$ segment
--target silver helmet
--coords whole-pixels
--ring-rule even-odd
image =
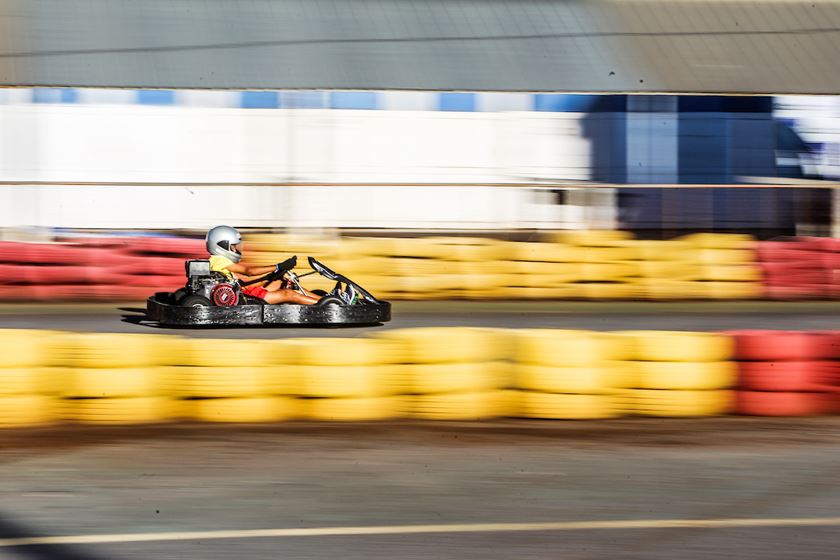
[[[206,246],[207,250],[211,255],[222,256],[227,258],[235,263],[239,262],[242,255],[234,246],[240,244],[242,239],[240,234],[235,228],[224,225],[214,227],[208,231],[206,238]]]

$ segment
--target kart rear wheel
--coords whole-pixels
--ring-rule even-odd
[[[210,306],[211,304],[210,300],[203,296],[199,295],[191,295],[186,297],[181,301],[180,305],[186,307],[201,307]]]
[[[324,296],[318,301],[316,305],[320,306],[335,305],[344,305],[343,301],[340,297],[336,296]]]
[[[173,293],[171,299],[176,304],[180,304],[180,301],[186,296],[187,292],[187,288],[180,288]]]

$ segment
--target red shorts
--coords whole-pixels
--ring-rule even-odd
[[[242,292],[247,295],[261,299],[264,299],[268,292],[266,289],[260,286],[253,285],[242,288]]]

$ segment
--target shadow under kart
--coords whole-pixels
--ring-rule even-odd
[[[288,274],[294,286],[300,289],[299,278],[316,273],[336,282],[336,291],[352,286],[358,295],[358,302],[345,304],[338,296],[326,295],[315,305],[306,305],[287,303],[272,305],[241,293],[238,283],[229,283],[217,273],[210,273],[208,261],[190,261],[186,263],[188,281],[185,287],[175,292],[159,292],[147,299],[146,318],[162,326],[181,327],[217,327],[289,325],[312,326],[370,326],[380,324],[391,320],[391,303],[379,300],[358,284],[330,269],[312,257],[307,257],[313,272],[298,276],[291,272],[298,260],[294,256],[278,266],[276,270],[250,283],[275,281]]]

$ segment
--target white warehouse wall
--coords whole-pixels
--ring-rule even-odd
[[[500,227],[580,227],[584,209],[571,204],[559,205],[526,185],[536,180],[589,180],[590,143],[581,130],[582,113],[323,110],[124,105],[13,104],[0,106],[0,214],[1,226],[39,225],[55,227],[200,227],[220,221],[249,225],[276,226],[493,228]],[[302,183],[324,184],[351,183],[359,187],[247,186],[256,183]],[[599,225],[611,225],[611,210],[597,214]],[[429,187],[387,186],[396,184],[435,184]],[[519,183],[526,186],[480,186]],[[85,187],[68,183],[96,183]],[[138,186],[113,186],[129,182]]]

